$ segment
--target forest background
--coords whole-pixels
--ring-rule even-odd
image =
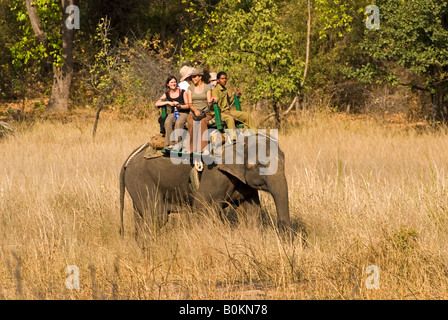
[[[0,0],[0,237],[0,299],[448,299],[448,174],[448,131],[444,123],[447,116],[448,0],[296,0],[292,1],[248,0],[126,0]],[[291,243],[282,242],[275,226],[275,206],[271,196],[260,191],[260,200],[268,219],[263,222],[240,214],[237,226],[204,209],[178,208],[160,233],[145,234],[135,241],[131,199],[126,197],[124,238],[119,235],[119,170],[130,153],[159,129],[155,101],[164,91],[164,81],[169,74],[179,75],[179,69],[185,64],[229,73],[229,86],[241,89],[243,110],[249,110],[260,128],[279,128],[279,143],[285,154],[291,217],[296,235]],[[66,286],[71,266],[79,267],[80,290]],[[379,270],[378,286],[372,286],[371,266]],[[100,120],[94,140],[90,132],[95,120]],[[76,24],[76,10],[65,11],[71,5],[79,9],[79,30]],[[366,9],[371,5],[378,7],[379,19],[372,19],[376,13]]]
[[[128,1],[84,0],[0,0],[0,98],[3,103],[0,116],[4,119],[19,119],[27,114],[70,113],[81,110],[94,114],[104,109],[143,118],[153,116],[156,111],[153,104],[165,89],[164,84],[167,75],[174,74],[184,65],[199,66],[211,71],[226,70],[231,78],[231,86],[243,92],[243,106],[258,116],[259,121],[277,127],[294,121],[294,117],[287,117],[300,109],[325,109],[333,112],[383,114],[399,113],[412,121],[444,122],[447,116],[448,26],[448,1],[402,0],[296,0],[292,1],[252,0],[132,0]],[[67,21],[73,22],[74,12],[64,11],[69,4],[79,7],[79,28],[65,26]],[[373,20],[374,11],[365,10],[372,3],[379,9],[379,19]]]

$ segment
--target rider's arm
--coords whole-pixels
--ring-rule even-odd
[[[172,102],[166,101],[162,101],[165,100],[166,100],[166,94],[164,94],[156,101],[155,106],[157,107],[161,107],[167,105],[167,104],[172,105]]]
[[[219,105],[220,103],[220,92],[215,86],[211,91],[212,98],[213,102]]]
[[[183,109],[190,109],[191,104],[189,100],[189,96],[188,91],[184,91],[183,95],[183,99],[185,103],[184,105],[180,105],[180,108]]]
[[[207,93],[207,101],[209,105],[212,101],[212,90],[208,90]]]

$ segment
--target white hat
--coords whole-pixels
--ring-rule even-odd
[[[217,79],[217,73],[213,72],[211,72],[210,75],[210,81],[218,80]]]
[[[193,68],[188,66],[183,66],[180,70],[179,72],[181,76],[180,82],[181,81],[183,81],[190,76],[193,70]]]

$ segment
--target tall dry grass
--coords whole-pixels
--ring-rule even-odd
[[[447,299],[448,248],[447,183],[448,135],[447,131],[423,132],[387,126],[373,119],[357,119],[336,117],[326,114],[310,115],[303,113],[298,126],[280,134],[280,146],[286,152],[291,216],[299,232],[292,242],[282,241],[272,223],[243,219],[236,225],[222,220],[210,213],[187,210],[171,216],[168,224],[157,234],[147,235],[144,249],[134,240],[131,201],[126,197],[125,223],[126,233],[124,238],[119,237],[118,196],[118,172],[127,155],[158,129],[154,121],[101,120],[95,141],[91,139],[92,122],[78,120],[68,123],[43,121],[17,128],[17,134],[0,142],[0,298],[7,299]],[[77,265],[80,271],[80,289],[67,289],[65,283],[67,278],[66,267]],[[368,289],[366,269],[370,265],[378,266],[380,289]],[[261,193],[262,204],[275,220],[275,208],[269,194]]]

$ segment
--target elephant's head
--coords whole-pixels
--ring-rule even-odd
[[[245,137],[244,142],[238,140],[236,144],[226,146],[224,151],[222,164],[218,165],[218,169],[234,176],[244,183],[253,188],[269,192],[273,197],[277,211],[279,228],[291,227],[288,198],[288,188],[285,173],[285,158],[284,154],[279,148],[276,140],[261,134]]]

